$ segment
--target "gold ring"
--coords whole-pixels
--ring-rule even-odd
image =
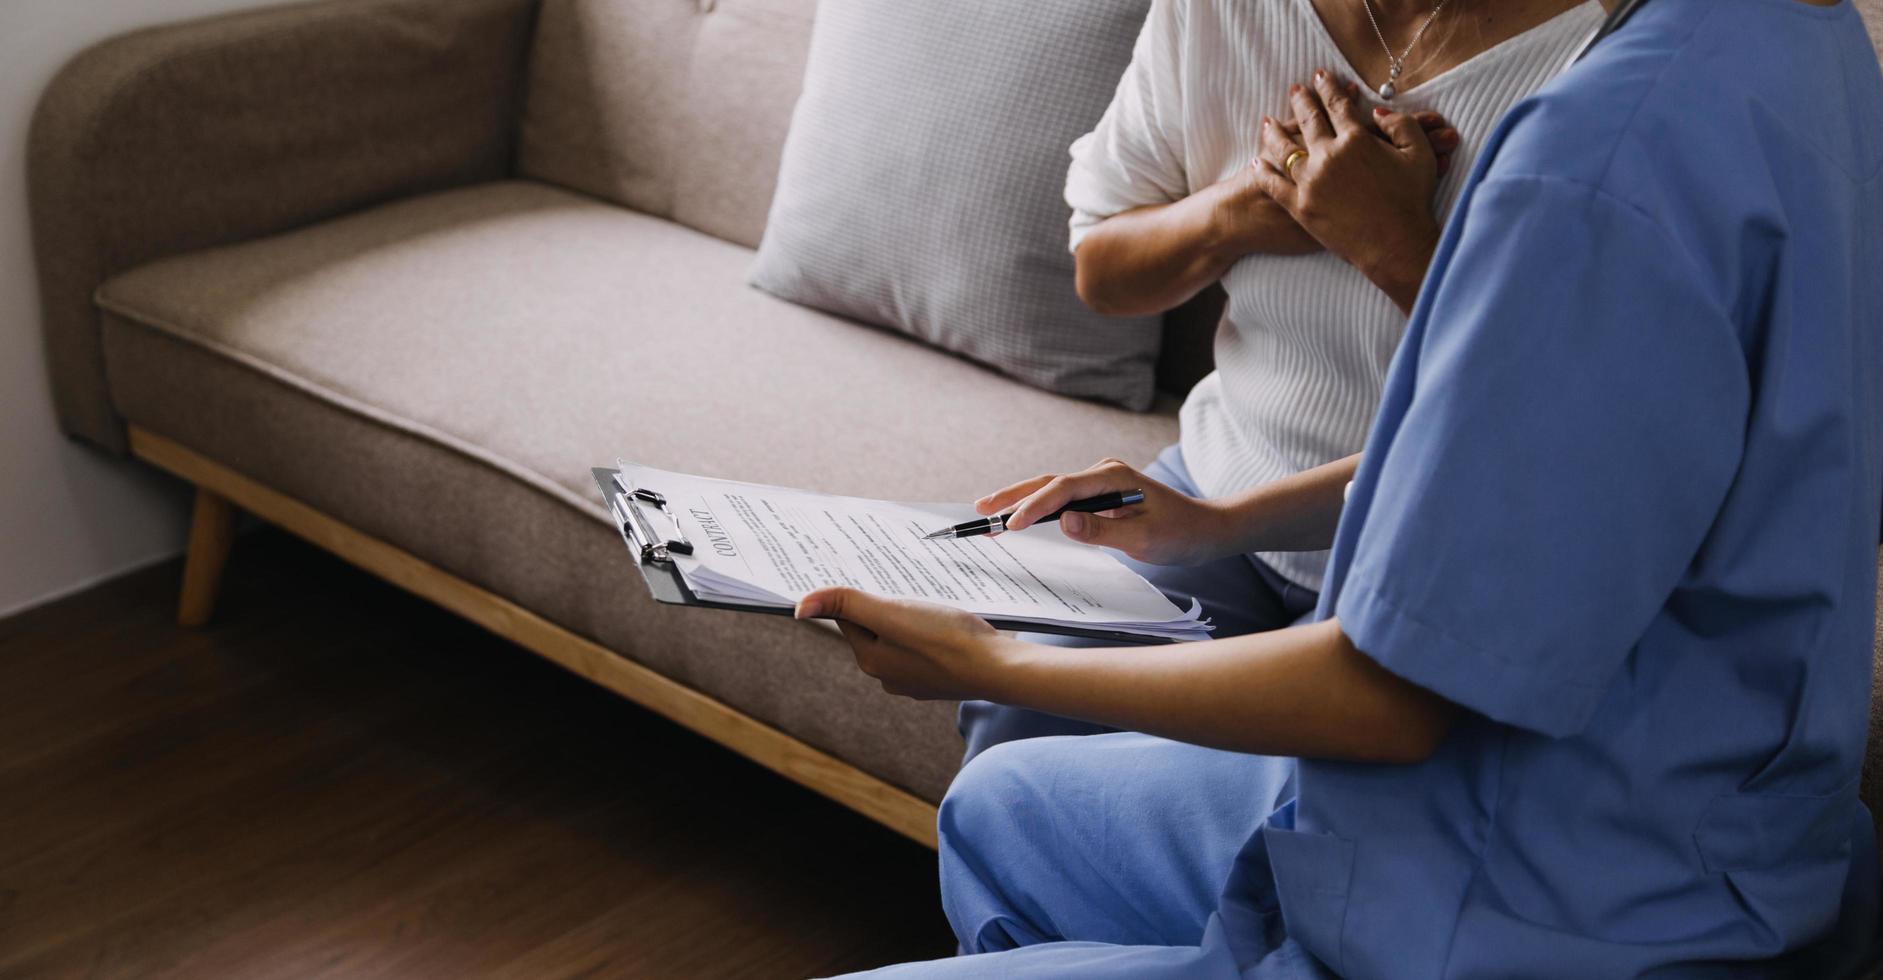
[[[1297,149],[1284,160],[1284,170],[1291,179],[1293,178],[1293,168],[1301,159],[1305,159],[1309,155],[1305,150]]]

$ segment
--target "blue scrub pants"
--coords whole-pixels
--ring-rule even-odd
[[[998,745],[981,754],[960,773],[941,806],[938,825],[942,902],[965,956],[889,967],[862,976],[893,978],[1039,977],[1044,978],[1248,978],[1323,977],[1326,973],[1297,947],[1284,941],[1241,972],[1216,909],[1239,853],[1271,812],[1294,795],[1295,761],[1214,750],[1135,733],[1031,738]]]
[[[1216,638],[1271,630],[1291,625],[1313,613],[1319,594],[1284,579],[1255,556],[1239,555],[1196,566],[1162,566],[1143,564],[1115,551],[1114,555],[1186,608],[1192,596],[1202,603],[1204,615],[1214,621]],[[966,701],[959,707],[958,724],[967,746],[964,764],[994,745],[1019,739],[1060,735],[1086,735],[1112,731],[1106,727],[1063,717],[981,701]],[[1179,445],[1166,448],[1145,471],[1150,477],[1192,497],[1201,495],[1185,465]],[[1045,634],[1024,634],[1023,639],[1055,646],[1101,646],[1105,641]]]

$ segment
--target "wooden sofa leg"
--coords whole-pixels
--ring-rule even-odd
[[[227,499],[200,486],[196,491],[177,620],[180,626],[193,628],[205,625],[213,613],[223,573],[233,542],[235,509]]]

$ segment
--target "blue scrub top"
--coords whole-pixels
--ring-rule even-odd
[[[1337,973],[1361,977],[1629,977],[1674,964],[1718,970],[1803,949],[1802,958],[1845,953],[1875,940],[1878,863],[1871,821],[1857,794],[1868,716],[1883,442],[1883,77],[1852,4],[1820,9],[1789,0],[1654,0],[1625,29],[1508,116],[1491,139],[1441,245],[1396,363],[1338,534],[1321,609],[1382,666],[1469,709],[1434,759],[1405,767],[1302,761],[1297,796],[1244,850],[1223,911],[1251,963],[1274,945],[1277,906],[1290,939]]]

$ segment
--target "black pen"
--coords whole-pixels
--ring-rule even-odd
[[[1145,494],[1141,489],[1121,492],[1113,492],[1072,502],[1040,519],[1037,523],[1055,522],[1068,512],[1094,513],[1112,510],[1144,502]],[[934,531],[924,536],[924,540],[970,537],[1004,532],[1009,514],[999,514]]]

